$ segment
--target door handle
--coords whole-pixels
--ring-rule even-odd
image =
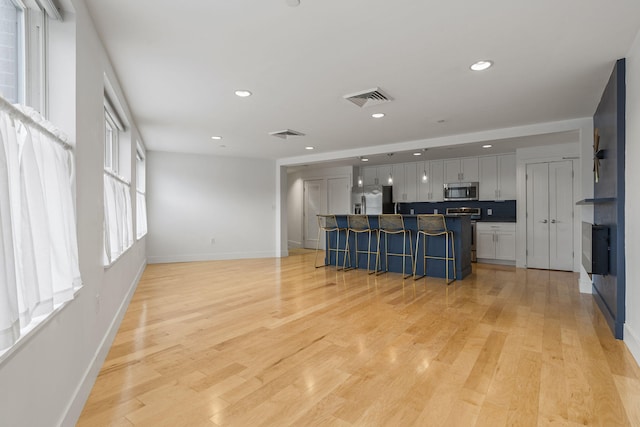
[[[553,224],[555,224],[557,221],[554,219],[552,219],[551,222]]]
[[[540,221],[541,223],[546,224],[548,222],[547,219],[543,219],[545,220]]]

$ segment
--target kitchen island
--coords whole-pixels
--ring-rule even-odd
[[[471,222],[469,216],[445,216],[447,228],[454,232],[454,238],[456,262],[456,275],[458,281],[471,274]],[[445,257],[445,236],[427,237],[427,255]],[[427,276],[445,278],[445,260],[427,259]],[[402,215],[406,229],[411,231],[411,247],[415,258],[417,228],[417,215]],[[355,253],[354,239],[358,238],[358,249],[362,251],[367,249],[367,233],[352,233],[350,238],[351,258],[355,266]],[[403,238],[402,234],[388,236],[389,253],[402,253]],[[377,233],[379,215],[368,215],[372,233],[371,241],[372,252],[376,250],[378,242]],[[402,257],[396,256],[389,256],[389,271],[402,273],[403,268]],[[422,260],[423,246],[421,241],[416,274],[423,275],[423,264]],[[367,269],[367,255],[360,254],[357,258],[358,268]],[[347,228],[347,215],[335,215],[340,228]],[[336,265],[336,251],[326,251],[327,262]],[[346,244],[345,232],[341,232],[339,249],[344,249]],[[405,270],[408,274],[412,266],[407,256]],[[344,263],[343,252],[339,252],[339,267]],[[375,268],[375,255],[371,255],[371,271]],[[331,237],[332,247],[335,248],[336,232],[331,232],[335,235]],[[452,274],[453,263],[449,261],[450,277]],[[382,259],[380,265],[384,269],[384,257],[381,252]],[[410,253],[408,245],[405,252]]]

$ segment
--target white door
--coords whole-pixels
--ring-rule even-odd
[[[528,164],[526,168],[527,206],[526,205],[527,233],[527,268],[549,269],[549,167],[548,163],[540,163],[538,164]]]
[[[571,161],[565,161],[563,162],[555,162],[549,164],[549,182],[550,190],[549,210],[550,236],[550,269],[557,270],[573,270],[573,210],[574,206],[573,199],[573,170]]]
[[[573,181],[572,161],[531,164],[527,165],[527,267],[532,268],[563,270],[572,271],[573,267]]]
[[[304,232],[304,247],[316,249],[318,230],[317,214],[322,214],[326,213],[326,193],[324,180],[320,179],[318,180],[310,180],[304,181],[304,210],[303,214]],[[324,249],[324,236],[321,235],[320,247]]]

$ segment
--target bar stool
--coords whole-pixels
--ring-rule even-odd
[[[456,279],[456,269],[455,252],[454,235],[453,231],[447,229],[446,223],[444,215],[438,214],[426,214],[417,216],[417,225],[416,254],[413,273],[414,280],[426,276],[427,259],[439,259],[445,261],[445,276],[447,284]],[[442,236],[445,235],[445,257],[439,256],[427,255],[427,238],[430,237]],[[423,275],[416,277],[420,238],[421,234],[423,245]],[[453,261],[453,280],[449,282],[449,261]],[[452,257],[449,256],[449,238],[451,241],[451,247]]]
[[[346,252],[345,248],[341,249],[339,244],[340,240],[340,232],[346,232],[346,228],[338,226],[336,215],[324,215],[320,214],[317,215],[318,225],[318,234],[315,258],[314,264],[316,268],[331,265],[331,251],[335,252],[336,263],[335,264],[337,268],[339,264],[339,252]],[[327,263],[320,265],[317,264],[317,260],[322,231],[326,233],[326,257]],[[334,231],[336,234],[336,243],[335,248],[331,248],[331,236]]]
[[[346,242],[346,255],[345,255],[343,268],[345,271],[351,269],[358,268],[359,254],[367,254],[367,269],[370,275],[376,271],[376,270],[371,271],[370,267],[371,255],[376,255],[376,251],[372,250],[371,245],[372,241],[371,237],[374,232],[377,236],[377,230],[371,228],[368,215],[349,215],[347,218],[347,225],[348,223]],[[367,233],[367,250],[358,250],[358,238],[361,233]],[[355,254],[355,266],[352,265],[351,258],[351,251],[350,234],[354,232]],[[347,258],[349,261],[349,268],[347,268]]]
[[[384,254],[385,258],[385,270],[381,274],[388,271],[388,256],[402,256],[403,278],[407,278],[411,276],[411,274],[405,276],[405,258],[409,257],[412,265],[411,271],[413,274],[413,252],[411,238],[411,230],[406,229],[402,215],[398,214],[384,214],[379,216],[379,234],[376,258],[376,272],[379,272],[378,267],[380,264],[380,248],[383,234],[384,234],[385,248]],[[403,241],[403,246],[402,253],[393,253],[388,251],[388,239],[389,235],[397,235],[402,233]],[[408,235],[408,239],[410,254],[406,253],[407,234]]]

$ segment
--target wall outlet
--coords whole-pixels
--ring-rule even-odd
[[[436,214],[438,214],[438,209],[434,209],[433,213]]]
[[[490,209],[487,209],[487,215],[490,216],[492,215],[492,209],[488,208]]]
[[[414,215],[414,209],[412,209],[414,208],[410,209],[410,215]]]

